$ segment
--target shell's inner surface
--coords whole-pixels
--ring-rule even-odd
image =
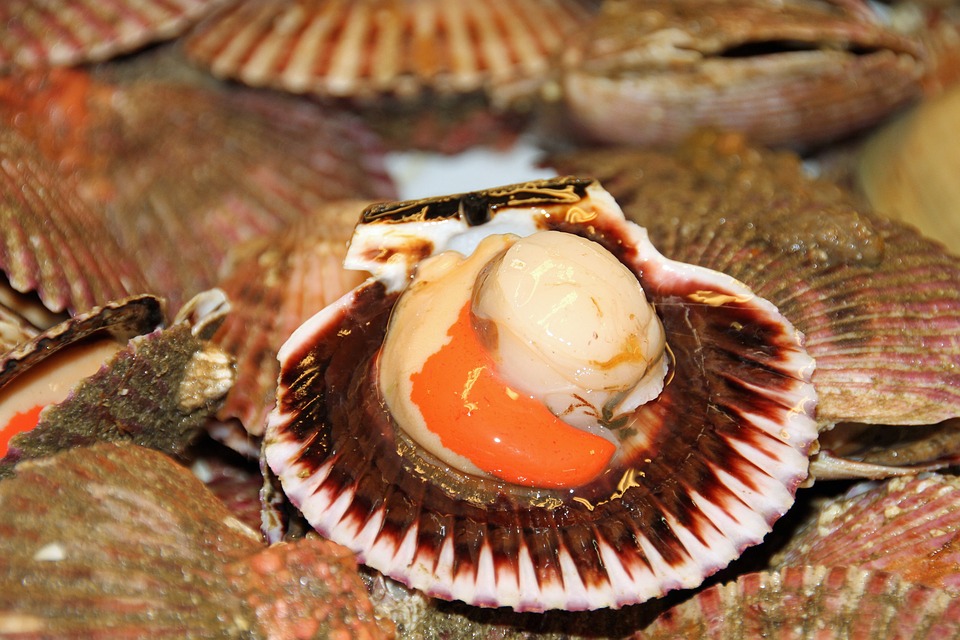
[[[659,395],[666,370],[662,329],[635,276],[601,245],[576,235],[545,230],[524,238],[497,234],[484,239],[469,258],[448,250],[421,262],[414,279],[397,304],[387,330],[379,366],[380,387],[398,425],[419,444],[442,461],[468,473],[487,475],[529,486],[571,487],[586,483],[602,472],[616,451],[616,439],[608,427],[624,413]]]
[[[318,532],[357,551],[362,562],[405,584],[441,598],[523,610],[616,608],[696,585],[760,540],[793,502],[795,491],[807,474],[809,452],[817,433],[813,417],[816,398],[810,379],[815,364],[802,348],[802,336],[771,304],[725,274],[666,259],[651,244],[644,229],[626,221],[614,199],[594,181],[562,177],[471,193],[375,206],[364,211],[344,263],[372,274],[370,279],[302,324],[281,348],[276,407],[268,418],[263,455],[289,498]],[[631,410],[623,424],[604,426],[612,441],[525,408],[506,420],[512,402],[499,401],[506,386],[544,412],[546,405],[509,380],[495,345],[510,328],[496,326],[504,310],[489,311],[474,290],[514,248],[559,232],[598,244],[630,272],[655,310],[669,349],[670,376],[654,399]],[[406,413],[461,414],[475,399],[480,410],[492,407],[494,419],[538,432],[544,422],[567,438],[581,437],[601,452],[605,444],[617,450],[584,480],[557,487],[541,480],[559,477],[559,471],[537,468],[539,480],[466,472],[429,448],[430,433],[420,442]],[[419,353],[389,385],[382,378],[408,343]],[[628,386],[663,366],[654,355],[616,383]],[[457,285],[433,290],[412,278],[438,278],[441,271]],[[656,346],[650,323],[639,318],[630,327]],[[462,398],[469,370],[485,393]],[[519,316],[524,332],[538,312]],[[404,312],[402,299],[423,295]],[[444,401],[425,402],[428,395],[446,394]],[[583,357],[608,360],[601,352]]]

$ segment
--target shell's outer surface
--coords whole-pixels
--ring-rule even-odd
[[[81,199],[78,184],[61,170],[56,159],[47,158],[30,132],[11,126],[17,115],[0,106],[0,172],[0,222],[0,271],[4,272],[11,288],[21,294],[35,293],[46,308],[54,312],[82,312],[112,300],[150,291],[145,278],[138,267],[116,242],[101,215]]]
[[[317,539],[265,548],[255,532],[239,522],[191,473],[162,454],[128,444],[102,444],[20,464],[14,477],[0,481],[0,623],[5,633],[24,638],[63,637],[301,638],[352,637],[381,638],[390,636],[390,626],[375,619],[352,558],[346,550]]]
[[[482,605],[534,610],[617,607],[659,596],[668,590],[695,586],[761,538],[792,503],[796,485],[805,477],[810,444],[816,436],[812,415],[815,398],[807,381],[813,364],[800,345],[800,335],[767,303],[727,276],[666,260],[650,245],[643,230],[626,222],[610,196],[591,181],[564,179],[367,209],[349,250],[356,263],[378,275],[305,323],[282,348],[278,405],[268,421],[264,455],[292,501],[318,531],[356,550],[364,563],[432,595]],[[660,314],[675,361],[672,379],[659,399],[636,410],[637,427],[624,440],[621,459],[594,481],[576,490],[527,489],[454,471],[425,459],[386,412],[377,392],[373,367],[392,305],[417,262],[459,236],[463,252],[487,233],[534,232],[538,225],[585,235],[603,245],[635,273]]]
[[[93,0],[11,0],[0,5],[0,74],[15,69],[70,65],[103,60],[118,54],[129,52],[149,43],[175,37],[220,4],[223,0],[124,0],[106,3]]]
[[[924,67],[919,45],[874,21],[830,3],[789,0],[772,4],[756,0],[656,0],[609,0],[603,4],[599,18],[564,51],[563,96],[574,121],[594,139],[621,144],[668,145],[678,143],[697,128],[710,127],[738,131],[759,144],[806,146],[830,141],[874,123],[918,96]]]
[[[34,90],[30,109],[20,110],[20,120],[28,123],[56,161],[78,175],[80,194],[105,216],[108,229],[148,278],[151,292],[164,295],[173,311],[193,295],[216,284],[221,264],[229,248],[240,241],[281,228],[332,199],[352,197],[380,198],[393,196],[393,186],[383,167],[381,145],[354,117],[344,113],[332,115],[300,99],[232,88],[209,88],[164,81],[132,81],[118,85],[100,81],[81,71],[60,70]]]
[[[663,614],[651,625],[633,636],[633,640],[662,640],[678,638],[700,638],[714,640],[736,640],[767,637],[819,640],[857,638],[960,638],[960,603],[946,592],[908,583],[891,574],[843,567],[819,567],[803,566],[786,568],[779,571],[747,574],[730,583],[711,587]]]
[[[805,346],[818,363],[813,379],[818,392],[818,420],[824,423],[850,421],[880,424],[934,424],[960,414],[960,260],[910,227],[869,214],[837,186],[806,177],[796,156],[753,149],[737,136],[705,135],[672,153],[623,150],[582,151],[551,159],[550,164],[560,171],[596,176],[621,203],[628,217],[646,227],[654,244],[669,258],[720,270],[740,280],[771,301],[806,335]]]
[[[578,0],[483,0],[467,3],[451,3],[440,0],[338,0],[265,2],[261,0],[244,0],[206,20],[187,40],[188,54],[209,66],[215,75],[236,79],[255,86],[270,86],[298,93],[306,92],[328,96],[351,97],[379,94],[409,95],[428,89],[440,93],[466,93],[531,79],[536,86],[549,71],[551,57],[589,14]]]
[[[854,486],[845,496],[821,505],[818,512],[787,544],[774,561],[778,566],[801,565],[849,566],[895,573],[904,581],[945,589],[954,594],[960,593],[960,576],[956,571],[960,558],[957,542],[960,535],[960,480],[953,475],[924,474],[920,476],[895,478],[879,483],[866,483]]]
[[[233,361],[226,353],[195,334],[196,325],[183,321],[165,329],[156,328],[145,334],[135,336],[107,363],[93,375],[80,381],[65,401],[45,407],[35,429],[15,436],[11,441],[9,454],[3,459],[0,474],[6,475],[16,461],[46,455],[67,448],[104,441],[122,440],[168,452],[180,453],[193,440],[206,420],[220,407],[234,379]],[[107,307],[107,312],[87,319],[76,329],[70,320],[62,333],[90,332],[90,327],[116,320],[123,329],[131,323],[122,308]],[[27,345],[30,353],[35,353],[47,343],[58,340],[55,331],[51,336],[41,335],[35,345]],[[150,310],[147,299],[137,304]]]
[[[218,416],[222,419],[238,418],[251,435],[262,436],[266,415],[274,402],[279,365],[275,356],[283,343],[298,326],[315,313],[358,285],[368,275],[362,272],[345,270],[342,265],[348,242],[360,213],[370,203],[358,201],[344,201],[323,207],[278,232],[249,241],[235,248],[229,256],[228,276],[219,284],[231,300],[232,310],[212,340],[237,359],[237,380]]]
[[[873,135],[862,150],[857,173],[861,188],[876,211],[916,226],[925,234],[942,242],[955,254],[960,255],[960,186],[954,178],[960,170],[960,152],[955,145],[948,143],[955,123],[960,119],[960,84],[945,93],[930,99]]]

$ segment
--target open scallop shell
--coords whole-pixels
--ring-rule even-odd
[[[599,18],[578,34],[564,51],[562,76],[563,100],[575,123],[594,139],[617,144],[675,145],[698,128],[709,127],[738,131],[759,144],[806,146],[829,142],[866,127],[919,96],[924,65],[920,45],[858,12],[848,12],[839,5],[862,6],[858,3],[788,0],[772,3],[755,0],[609,0],[603,4]]]
[[[935,639],[960,637],[960,603],[947,592],[912,584],[882,571],[867,571],[845,567],[803,567],[787,567],[779,571],[747,574],[730,583],[711,587],[663,614],[644,630],[632,636],[632,640],[663,640],[679,638],[695,638],[733,640],[770,637],[826,640],[852,638],[900,638]]]
[[[188,470],[161,454],[125,442],[78,449],[18,465],[15,477],[0,481],[0,594],[0,629],[17,637],[88,638],[92,637],[195,638],[392,637],[392,625],[375,617],[352,555],[341,547],[317,538],[265,548],[256,532],[240,523]]]
[[[176,37],[224,0],[121,0],[114,2],[90,0],[10,0],[0,5],[0,74],[14,69],[71,65],[103,60],[119,54],[129,52],[149,43]]]
[[[617,205],[597,184],[577,179],[562,179],[368,209],[351,245],[352,262],[379,274],[305,323],[282,348],[277,407],[268,422],[264,455],[291,500],[318,531],[356,550],[363,562],[431,595],[475,604],[529,610],[617,607],[656,597],[671,589],[693,587],[758,541],[791,505],[797,485],[806,477],[808,448],[816,436],[812,415],[816,399],[808,380],[814,364],[802,347],[800,335],[772,306],[726,275],[664,259],[651,245],[644,230],[625,221]],[[443,250],[450,233],[473,231],[473,236],[516,230],[511,219],[522,229],[552,228],[583,235],[602,244],[636,274],[661,317],[675,361],[672,379],[658,400],[638,409],[638,436],[625,445],[623,460],[592,482],[574,490],[531,489],[471,476],[428,462],[402,434],[385,410],[371,375],[390,312],[408,273],[424,255]]]
[[[244,0],[210,17],[187,39],[187,53],[207,65],[218,76],[237,79],[254,86],[270,86],[293,92],[343,97],[417,93],[427,89],[440,93],[467,93],[530,80],[536,88],[550,68],[551,57],[589,14],[578,0],[482,0],[466,3],[453,3],[440,0],[387,1],[379,0],[294,0],[278,1]]]
[[[813,379],[818,392],[818,420],[827,425],[846,421],[879,424],[935,424],[960,414],[960,260],[909,226],[872,215],[837,186],[806,176],[796,155],[752,148],[739,136],[707,134],[696,138],[675,152],[601,149],[556,156],[549,163],[559,171],[597,176],[622,205],[627,216],[647,228],[654,244],[670,258],[728,272],[771,301],[806,335],[806,348],[818,363]]]
[[[277,377],[280,369],[275,355],[293,331],[309,317],[361,283],[368,274],[344,269],[342,264],[354,225],[368,202],[345,201],[330,204],[277,232],[247,242],[235,248],[229,255],[228,276],[219,284],[231,300],[232,311],[212,340],[237,359],[237,380],[218,416],[225,420],[237,417],[250,435],[262,436],[267,414],[275,402]]]

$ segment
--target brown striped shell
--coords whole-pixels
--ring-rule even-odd
[[[830,142],[870,125],[919,96],[924,62],[919,44],[882,25],[860,2],[842,3],[794,0],[772,3],[759,0],[606,0],[597,19],[579,33],[564,50],[561,81],[564,102],[573,122],[591,139],[617,144],[674,145],[697,129],[707,127],[741,132],[757,144],[807,146]],[[850,12],[846,7],[859,5],[864,11]]]
[[[209,18],[187,39],[188,54],[208,66],[216,76],[236,79],[254,86],[269,86],[293,92],[342,97],[370,96],[380,94],[410,95],[427,89],[441,93],[466,93],[529,81],[536,87],[550,68],[551,56],[565,44],[566,39],[589,14],[578,0],[481,0],[467,3],[438,0],[286,0],[282,1],[244,0]]]
[[[269,418],[264,453],[287,495],[316,529],[356,551],[364,563],[431,595],[481,605],[533,610],[617,607],[654,598],[671,589],[695,586],[759,540],[792,503],[795,487],[805,477],[810,444],[816,435],[811,417],[815,400],[807,381],[813,364],[801,347],[799,334],[766,302],[724,275],[666,260],[651,246],[643,230],[625,221],[613,200],[594,182],[569,178],[523,184],[469,194],[368,208],[350,247],[351,265],[366,264],[375,277],[303,324],[282,348],[277,407]],[[385,409],[373,376],[385,326],[400,290],[420,259],[445,247],[450,234],[475,242],[483,234],[550,228],[580,234],[603,245],[637,276],[660,315],[674,359],[672,379],[658,399],[635,410],[636,428],[625,435],[623,454],[595,480],[578,488],[562,490],[524,487],[458,472],[419,450]]]
[[[219,284],[231,301],[232,310],[212,340],[237,359],[237,380],[218,416],[225,420],[237,417],[250,435],[262,436],[266,417],[275,400],[279,366],[276,355],[280,347],[293,331],[308,318],[361,283],[369,275],[361,271],[348,271],[341,266],[355,222],[368,202],[345,201],[325,206],[280,231],[243,243],[232,250],[229,257],[228,276]]]
[[[793,154],[769,152],[747,145],[740,136],[707,134],[696,138],[673,153],[621,149],[585,150],[552,158],[549,163],[559,171],[595,175],[621,203],[627,216],[648,229],[651,239],[668,257],[729,273],[772,302],[806,335],[806,347],[818,364],[812,380],[818,392],[817,420],[826,425],[847,421],[878,424],[933,424],[960,415],[960,260],[910,227],[872,214],[839,187],[807,176]]]
[[[743,640],[768,637],[825,640],[855,638],[900,638],[935,639],[960,637],[960,603],[947,592],[909,583],[890,573],[841,567],[795,566],[778,571],[747,574],[730,583],[711,587],[663,614],[648,627],[632,636],[632,640],[665,640],[679,638],[699,638],[715,640]]]
[[[159,453],[124,442],[78,448],[55,456],[19,464],[14,477],[0,481],[0,626],[5,633],[27,637],[90,638],[122,635],[140,638],[321,638],[346,637],[378,639],[394,637],[391,623],[376,618],[357,571],[355,559],[343,547],[315,538],[265,547],[257,533],[240,522],[186,469]]]
[[[196,22],[224,0],[117,0],[106,2],[95,0],[9,0],[0,5],[0,75],[17,69],[72,65],[104,60],[119,54],[130,52],[144,45],[177,36]]]

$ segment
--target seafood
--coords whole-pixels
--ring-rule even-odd
[[[663,259],[638,226],[628,223],[608,193],[590,180],[570,178],[516,185],[469,194],[373,206],[366,211],[353,236],[345,265],[373,273],[369,280],[303,324],[281,348],[277,406],[269,418],[263,452],[288,497],[318,531],[356,551],[364,563],[429,594],[484,606],[508,606],[521,610],[614,608],[656,597],[671,589],[695,586],[761,538],[793,502],[794,490],[806,475],[809,448],[816,435],[812,416],[816,398],[808,381],[814,365],[802,347],[800,334],[769,304],[726,275]],[[464,302],[478,296],[458,283],[472,277],[446,267],[560,233],[603,253],[632,274],[656,310],[656,319],[632,304],[625,308],[631,338],[603,336],[626,351],[593,363],[584,377],[598,379],[610,389],[560,390],[560,406],[577,396],[574,423],[592,414],[592,425],[582,431],[555,418],[495,360],[496,334],[510,330],[494,304],[482,330],[472,330]],[[411,336],[410,343],[451,340],[427,359],[422,372],[439,367],[425,387],[388,356],[392,331]],[[438,272],[448,272],[455,285],[436,290],[430,314],[403,321],[403,297],[417,294]],[[543,326],[565,303],[549,301],[556,291],[532,294]],[[567,467],[516,445],[528,436],[547,451],[571,454]],[[502,469],[490,464],[482,442],[453,445],[477,430],[506,461]],[[405,386],[409,380],[414,408],[393,408],[391,385]],[[602,330],[586,321],[577,342],[601,339]],[[424,401],[436,384],[463,396]],[[660,357],[668,358],[670,372],[659,395]],[[569,263],[564,269],[593,268],[604,260]],[[459,355],[475,353],[482,359],[456,363]],[[538,368],[546,381],[556,380],[557,372]],[[587,458],[590,470],[567,475]],[[554,366],[572,356],[555,350]],[[522,264],[529,246],[507,266]],[[500,409],[520,415],[497,420]],[[416,419],[417,406],[427,427],[410,422]],[[450,417],[433,420],[426,414],[437,411]],[[483,414],[470,428],[469,412]],[[667,347],[657,338],[661,321]],[[535,348],[551,351],[548,339]]]
[[[143,296],[111,304],[72,318],[0,358],[0,398],[4,409],[0,416],[4,444],[0,461],[0,476],[8,475],[17,461],[50,454],[65,448],[107,440],[126,440],[172,453],[181,453],[222,402],[234,379],[232,359],[208,341],[228,308],[221,292],[210,291],[189,300],[171,326],[161,330],[163,315],[159,302],[154,297]]]
[[[159,453],[127,443],[105,443],[19,464],[14,477],[0,481],[0,627],[4,633],[25,637],[88,637],[104,634],[143,638],[176,637],[322,638],[345,637],[376,639],[393,637],[392,624],[376,618],[351,556],[343,547],[315,538],[265,547],[256,532],[239,522],[188,470]]]
[[[609,143],[664,146],[677,144],[697,129],[707,127],[740,132],[757,144],[809,147],[836,140],[873,124],[919,96],[925,65],[922,48],[915,39],[897,33],[871,17],[864,2],[833,3],[792,0],[773,3],[760,0],[606,0],[597,19],[586,26],[564,50],[560,66],[560,92],[571,121],[589,138]],[[849,11],[858,5],[863,11]]]
[[[776,571],[747,574],[730,583],[711,587],[665,613],[643,630],[632,636],[633,640],[651,640],[680,638],[743,639],[763,637],[828,638],[960,638],[960,604],[947,592],[913,584],[881,571],[867,571],[843,567],[823,567],[797,566]]]
[[[777,554],[773,561],[775,566],[805,565],[848,566],[897,574],[903,581],[943,589],[954,594],[960,592],[960,575],[955,571],[959,560],[956,543],[960,528],[957,496],[960,489],[960,478],[953,475],[923,474],[919,476],[895,478],[878,483],[862,483],[855,485],[840,497],[819,503],[812,519],[808,520]]]
[[[233,248],[227,258],[226,277],[218,284],[231,301],[232,310],[211,340],[237,359],[237,380],[218,415],[221,420],[238,419],[250,435],[262,436],[266,415],[274,403],[279,367],[276,354],[282,344],[302,322],[362,282],[367,273],[342,269],[342,264],[353,226],[369,201],[339,201],[322,207],[278,231],[243,243]]]
[[[56,70],[49,73],[8,79],[9,98],[0,109],[25,128],[75,188],[77,193],[100,218],[93,227],[107,230],[103,252],[90,268],[104,270],[109,277],[124,281],[109,252],[115,240],[122,249],[121,258],[134,262],[147,286],[131,292],[163,295],[173,311],[193,295],[216,285],[227,250],[241,241],[281,228],[337,197],[387,198],[394,193],[392,182],[384,171],[378,142],[352,115],[329,116],[314,106],[282,96],[263,95],[247,90],[193,86],[164,80],[129,79],[120,84],[102,81],[81,70]],[[24,216],[40,213],[61,195],[54,187],[23,204]],[[16,164],[20,156],[11,152],[9,162]],[[83,276],[72,279],[82,284]]]
[[[674,153],[625,149],[586,150],[552,156],[547,163],[562,172],[593,174],[611,191],[629,218],[648,228],[651,239],[666,256],[728,273],[774,303],[806,336],[805,347],[818,363],[812,378],[818,393],[817,419],[823,431],[843,422],[882,425],[934,425],[960,415],[960,260],[908,226],[872,214],[838,186],[805,176],[797,156],[750,147],[740,135],[705,134],[694,138]],[[956,457],[959,443],[955,437],[939,453],[945,463]],[[869,473],[881,475],[897,472],[890,466]],[[826,450],[817,458],[826,461],[830,456]],[[824,468],[821,473],[842,472]],[[852,472],[862,477],[864,468]]]
[[[107,59],[123,53],[128,53],[150,43],[175,37],[191,26],[224,0],[179,0],[173,3],[160,0],[123,0],[106,4],[89,0],[60,0],[53,2],[42,0],[11,0],[0,5],[0,73],[9,73],[20,69],[70,65]]]

